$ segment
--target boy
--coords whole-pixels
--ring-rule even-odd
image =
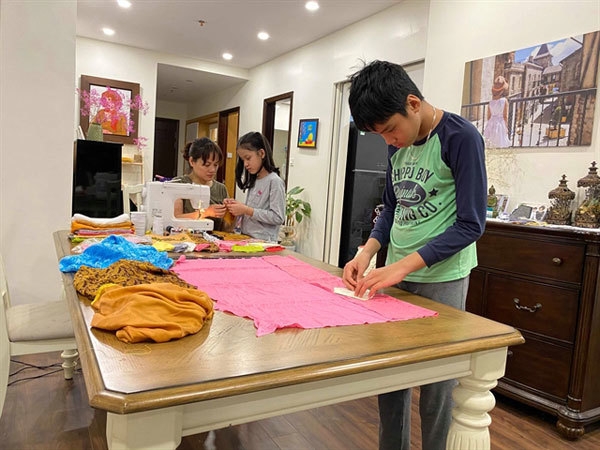
[[[343,278],[345,285],[361,297],[368,289],[371,296],[379,289],[395,285],[402,289],[460,309],[464,311],[470,270],[477,265],[475,242],[482,234],[485,226],[487,198],[487,184],[483,140],[476,128],[462,117],[439,109],[428,103],[401,66],[386,61],[373,61],[350,77],[351,85],[349,99],[351,113],[358,129],[380,134],[388,145],[388,162],[386,186],[383,196],[384,207],[369,238],[362,251],[344,267]],[[450,380],[420,387],[420,410],[424,450],[445,449],[447,435],[451,420],[452,399],[451,393],[456,381]],[[379,449],[409,450],[410,446],[410,417],[411,389],[379,395],[380,433]],[[363,274],[373,256],[384,246],[388,246],[386,266]]]

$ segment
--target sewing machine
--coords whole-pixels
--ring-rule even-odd
[[[208,186],[184,183],[154,182],[146,182],[144,201],[144,210],[147,215],[147,224],[152,224],[154,216],[160,216],[163,220],[163,225],[165,229],[169,226],[200,231],[208,231],[213,230],[214,224],[211,219],[182,219],[174,217],[174,205],[176,200],[181,199],[189,199],[195,209],[203,209],[208,207],[210,203],[210,189]]]

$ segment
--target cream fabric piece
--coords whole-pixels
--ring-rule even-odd
[[[74,337],[74,333],[66,302],[62,301],[55,301],[53,302],[17,305],[10,307],[7,311],[8,334],[10,342],[43,340]],[[43,324],[43,326],[32,327],[31,324]]]

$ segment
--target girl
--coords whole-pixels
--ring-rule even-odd
[[[229,196],[225,185],[215,180],[216,173],[223,159],[223,154],[219,146],[207,137],[202,137],[186,144],[183,155],[184,160],[189,163],[191,170],[188,175],[173,179],[172,182],[202,184],[210,187],[210,206],[201,212],[194,208],[189,199],[178,199],[174,206],[174,216],[178,218],[189,218],[193,219],[208,218],[214,220],[214,230],[221,230],[225,227],[223,219],[227,211],[223,202]]]
[[[239,139],[237,147],[238,160],[236,167],[236,180],[238,187],[244,191],[248,190],[246,205],[233,199],[227,199],[225,203],[229,212],[236,216],[242,233],[258,239],[274,242],[278,242],[279,229],[285,218],[285,184],[279,176],[279,169],[275,166],[271,147],[264,136],[258,132],[249,132]]]
[[[508,134],[508,110],[509,106],[508,101],[505,97],[508,91],[508,84],[503,76],[498,76],[495,80],[492,89],[492,99],[487,110],[487,123],[483,134],[493,148],[505,148],[510,146]]]

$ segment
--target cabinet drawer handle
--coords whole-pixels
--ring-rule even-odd
[[[533,307],[524,306],[520,305],[520,301],[517,297],[513,299],[515,306],[516,310],[523,310],[528,312],[535,313],[537,310],[542,308],[542,306],[540,303],[536,303]]]
[[[563,262],[561,258],[557,257],[553,257],[555,258],[552,258],[552,263],[557,266],[560,266],[562,263]]]
[[[513,352],[512,350],[508,350],[507,353],[507,357],[511,357],[513,356]]]

